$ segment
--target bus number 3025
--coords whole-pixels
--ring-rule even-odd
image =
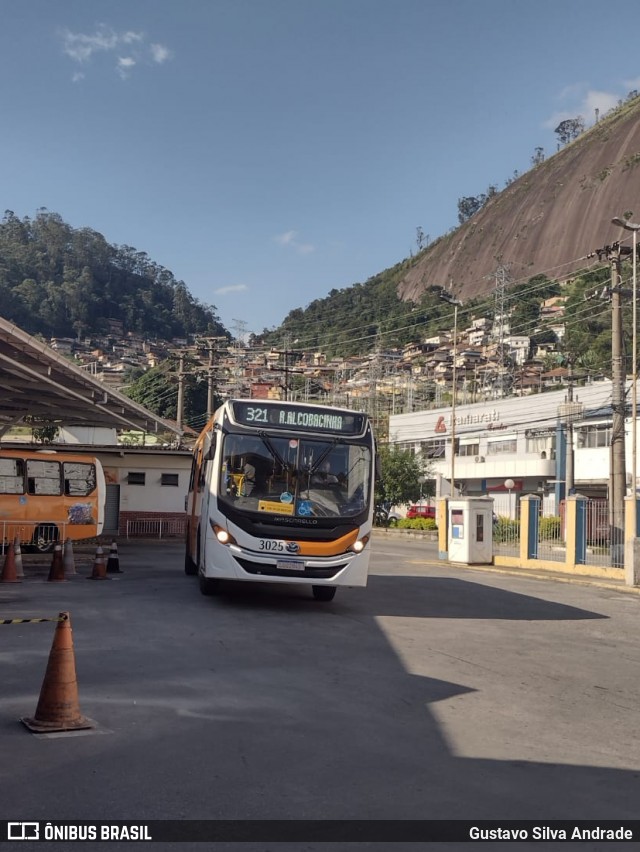
[[[285,552],[285,542],[279,540],[263,539],[259,539],[259,551],[278,552]]]

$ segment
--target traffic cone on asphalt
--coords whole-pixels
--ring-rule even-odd
[[[71,539],[66,539],[64,543],[63,552],[63,567],[65,576],[69,576],[76,575],[75,563],[72,543]]]
[[[95,553],[92,574],[88,579],[101,580],[106,579],[106,565],[102,547],[98,546]]]
[[[48,577],[48,581],[53,581],[57,582],[65,580],[64,571],[62,552],[62,546],[60,543],[56,543],[54,547],[53,556]]]
[[[122,573],[122,572],[119,566],[119,562],[118,549],[116,541],[114,540],[111,545],[109,555],[107,562],[106,569],[107,573]]]
[[[14,541],[14,555],[17,579],[21,580],[24,578],[24,574],[22,558],[21,544],[19,535],[16,535]]]
[[[3,566],[2,573],[0,577],[0,582],[5,583],[16,583],[21,581],[17,577],[14,547],[8,544],[5,547],[6,553]]]
[[[79,704],[71,624],[68,612],[61,612],[55,631],[46,671],[34,717],[20,719],[34,733],[47,733],[59,731],[68,731],[95,727],[94,723],[81,714]]]

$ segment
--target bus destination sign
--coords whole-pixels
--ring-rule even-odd
[[[285,405],[270,401],[256,400],[254,401],[236,401],[232,403],[234,420],[241,424],[255,427],[285,429],[355,436],[363,434],[366,415],[319,406]]]

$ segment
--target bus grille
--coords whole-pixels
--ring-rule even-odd
[[[328,568],[307,568],[301,571],[297,570],[283,570],[267,564],[252,561],[235,557],[240,566],[248,573],[255,575],[260,575],[276,577],[323,579],[331,579],[346,567],[347,563],[342,564]]]

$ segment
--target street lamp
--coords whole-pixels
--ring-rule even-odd
[[[632,232],[633,236],[632,265],[632,375],[632,494],[635,503],[636,498],[637,466],[637,338],[637,252],[636,247],[637,233],[640,228],[640,224],[633,223],[626,219],[616,217],[612,219],[612,223]]]
[[[450,487],[452,499],[455,495],[455,443],[456,439],[455,424],[455,413],[457,389],[457,375],[456,371],[457,351],[457,316],[458,308],[463,303],[456,299],[447,291],[441,290],[439,296],[442,300],[454,305],[454,336],[453,341],[452,398],[451,425],[451,454],[450,471],[451,485]]]
[[[513,514],[515,521],[515,514],[512,508],[512,502],[511,498],[512,492],[515,486],[514,480],[510,478],[507,478],[504,483],[504,487],[508,490],[509,494],[509,513],[510,519]]]

